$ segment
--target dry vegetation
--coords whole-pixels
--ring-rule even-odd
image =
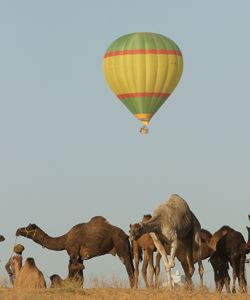
[[[187,291],[183,288],[177,288],[171,291],[165,288],[159,289],[131,289],[126,286],[127,284],[114,277],[109,282],[104,279],[91,278],[89,285],[91,287],[83,289],[69,282],[65,282],[62,287],[58,288],[36,289],[29,289],[25,290],[21,289],[16,289],[4,287],[0,288],[0,300],[38,300],[42,299],[55,300],[79,300],[83,299],[110,300],[126,300],[130,299],[137,300],[149,300],[153,299],[162,300],[194,300],[212,300],[223,299],[227,300],[250,299],[250,295],[242,294],[217,294],[212,292],[207,289],[200,290],[196,289],[192,291]]]

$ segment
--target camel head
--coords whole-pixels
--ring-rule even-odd
[[[144,232],[143,231],[143,225],[140,221],[140,223],[138,223],[131,225],[130,223],[130,227],[129,234],[130,232],[129,238],[132,240],[136,240],[141,237]]]
[[[5,239],[6,238],[2,235],[0,235],[0,242],[3,242]]]
[[[145,222],[152,218],[152,215],[150,214],[146,214],[148,215],[143,215],[142,223],[143,222]]]
[[[58,274],[54,274],[50,276],[51,283],[51,287],[60,287],[62,284],[63,280]]]
[[[22,227],[17,229],[16,234],[16,236],[23,236],[29,238],[35,237],[33,236],[35,235],[38,228],[39,227],[35,224],[30,224],[26,227]]]

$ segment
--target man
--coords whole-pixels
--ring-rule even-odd
[[[18,244],[14,246],[13,251],[14,252],[12,256],[8,261],[5,266],[5,268],[9,276],[10,280],[10,281],[13,285],[15,278],[15,271],[12,267],[12,260],[13,256],[21,256],[20,263],[20,269],[22,265],[22,253],[24,250],[25,249],[23,245],[19,244]]]

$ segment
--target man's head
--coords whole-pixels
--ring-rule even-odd
[[[14,252],[21,255],[24,250],[25,249],[23,245],[19,244],[16,244],[13,249]]]

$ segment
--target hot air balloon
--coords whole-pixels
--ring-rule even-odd
[[[183,68],[183,61],[182,54],[175,42],[161,34],[144,32],[133,33],[122,36],[115,40],[108,48],[103,59],[103,67],[105,78],[111,89],[134,116],[142,122],[143,126],[140,131],[144,134],[148,132],[147,126],[153,116],[161,106],[169,97],[177,85],[181,77]]]

